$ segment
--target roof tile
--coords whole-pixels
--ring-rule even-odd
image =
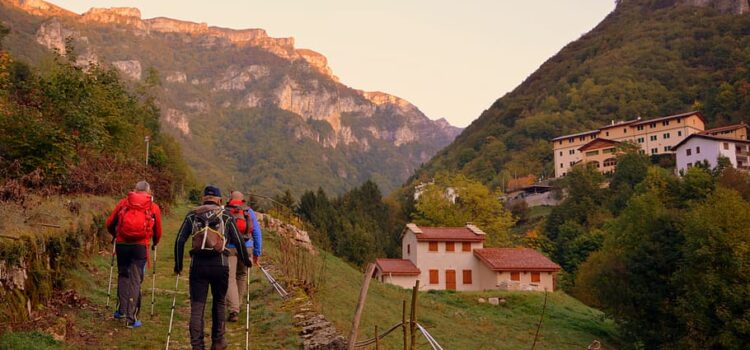
[[[376,265],[381,272],[385,274],[398,275],[418,275],[422,272],[409,260],[403,259],[390,259],[380,258],[375,260]]]
[[[560,266],[553,262],[536,250],[528,248],[484,248],[474,250],[474,254],[486,265],[491,269],[495,271],[556,271],[560,270]]]

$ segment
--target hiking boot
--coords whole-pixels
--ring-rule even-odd
[[[233,311],[229,313],[227,320],[229,322],[238,322],[238,312],[233,312]]]
[[[118,319],[118,320],[122,318],[124,315],[119,312],[121,311],[117,310],[116,310],[113,315],[114,319]]]
[[[220,341],[216,342],[212,342],[211,350],[224,350],[228,347],[228,343],[226,339],[221,339]]]
[[[136,328],[138,328],[142,326],[142,322],[140,320],[136,320],[135,322],[127,326],[127,328],[131,329]]]

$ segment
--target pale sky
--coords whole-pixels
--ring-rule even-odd
[[[81,13],[92,7],[139,7],[144,18],[161,16],[238,29],[249,28],[263,28],[273,37],[294,37],[298,48],[308,48],[324,54],[328,59],[329,65],[344,84],[361,90],[386,92],[409,100],[432,119],[444,117],[457,126],[466,126],[497,99],[518,85],[548,58],[592,28],[614,9],[614,0],[466,0],[462,1],[430,0],[240,0],[48,0],[64,8]]]

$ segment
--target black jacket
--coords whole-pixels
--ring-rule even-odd
[[[185,218],[178,232],[174,248],[174,253],[175,261],[174,272],[178,274],[182,272],[184,249],[185,244],[191,237],[193,228],[193,224],[196,214],[192,210]],[[228,211],[224,210],[221,215],[221,219],[224,223],[225,229],[224,233],[228,243],[232,243],[238,246],[243,246],[243,241],[236,226],[232,215]],[[212,265],[228,266],[227,254],[202,254],[191,254],[192,260],[191,264]],[[245,249],[237,249],[239,259],[248,267],[253,266]]]

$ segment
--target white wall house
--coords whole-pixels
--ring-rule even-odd
[[[750,169],[750,141],[706,134],[693,134],[675,146],[674,150],[676,154],[676,172],[679,174],[685,171],[689,168],[705,161],[709,163],[710,167],[716,167],[719,157],[727,157],[734,168],[748,170]]]
[[[414,224],[408,224],[402,234],[402,259],[377,259],[374,277],[382,282],[410,288],[419,280],[421,289],[469,291],[495,289],[526,290],[555,290],[555,275],[561,268],[536,250],[525,248],[484,248],[485,233],[475,226],[469,225],[462,227],[421,227]]]

